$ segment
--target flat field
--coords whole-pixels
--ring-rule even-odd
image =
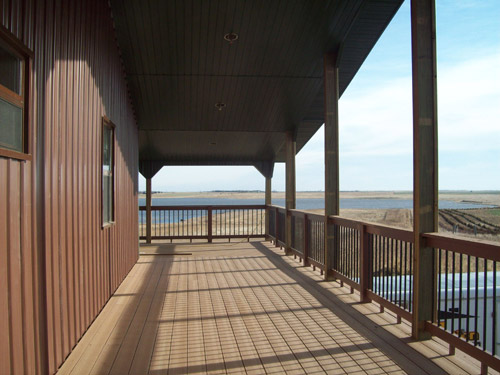
[[[442,191],[439,196],[440,200],[445,200],[458,202],[475,203],[498,206],[493,208],[447,210],[440,210],[439,221],[439,232],[454,233],[458,235],[496,241],[500,241],[500,191]],[[341,209],[340,216],[355,220],[397,227],[407,229],[412,229],[413,223],[413,213],[411,209]],[[154,193],[152,198],[215,198],[238,199],[264,199],[264,192],[171,192],[167,193]],[[404,191],[350,191],[348,192],[341,192],[340,197],[344,199],[412,199],[412,192]],[[297,199],[306,198],[323,198],[324,192],[297,192]],[[285,198],[285,192],[272,192],[272,199]],[[323,209],[309,210],[316,213],[323,214]],[[139,197],[145,197],[141,193]]]

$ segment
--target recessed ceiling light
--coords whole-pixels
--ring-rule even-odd
[[[215,104],[215,107],[220,111],[222,111],[226,106],[226,104],[222,102],[219,102]]]
[[[238,34],[232,32],[224,35],[224,39],[230,43],[228,44],[233,44],[238,38]]]

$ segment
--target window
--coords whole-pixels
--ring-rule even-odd
[[[103,226],[110,224],[114,221],[114,125],[105,117],[103,118],[102,135],[102,153],[101,157],[102,163],[102,220]]]
[[[29,83],[29,65],[31,52],[26,50],[24,46],[7,32],[3,29],[0,29],[0,156],[4,156],[22,159],[29,159],[28,141],[29,135],[28,126],[27,103]]]

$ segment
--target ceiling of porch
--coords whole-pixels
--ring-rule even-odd
[[[166,165],[205,164],[252,164],[268,161],[284,162],[285,131],[296,133],[297,153],[322,125],[324,116],[323,81],[323,55],[342,46],[339,70],[340,93],[344,92],[372,48],[400,6],[402,0],[284,0],[248,1],[240,0],[186,1],[182,0],[160,1],[111,0],[111,4],[117,36],[139,128],[140,161],[150,160]],[[238,34],[238,39],[231,43],[223,38],[230,33]],[[219,110],[216,103],[224,103],[225,107]]]

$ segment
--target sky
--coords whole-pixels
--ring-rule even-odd
[[[500,190],[500,0],[436,0],[438,114],[439,190]],[[413,190],[412,156],[412,117],[410,3],[406,0],[339,101],[340,191],[396,190]],[[265,179],[253,166],[191,167],[164,167],[153,179],[153,191],[265,190]],[[324,191],[324,130],[322,126],[296,157],[296,187],[298,191]],[[272,186],[275,191],[285,191],[285,167],[283,163],[276,163]],[[145,190],[145,179],[139,174],[139,190]]]

